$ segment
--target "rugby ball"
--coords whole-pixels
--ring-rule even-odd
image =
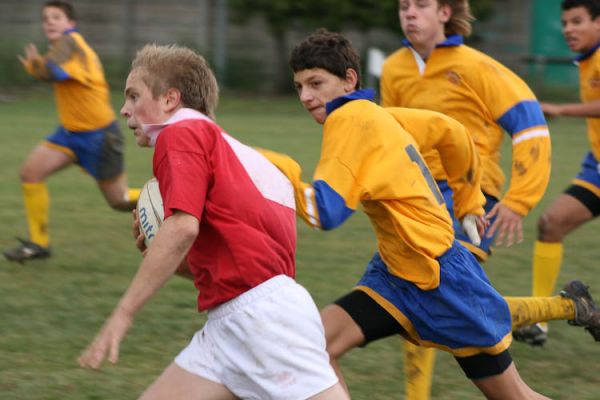
[[[144,242],[147,248],[158,231],[164,219],[164,214],[163,201],[159,189],[159,185],[156,178],[152,178],[144,185],[141,192],[136,206],[140,227],[140,229],[144,236]]]

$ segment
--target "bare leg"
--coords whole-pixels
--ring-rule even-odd
[[[538,221],[538,240],[545,242],[561,242],[565,236],[586,222],[594,218],[594,217],[587,207],[574,197],[566,194],[560,194],[548,207]]]
[[[532,390],[521,378],[513,362],[502,374],[483,379],[473,380],[473,382],[481,391],[485,395],[487,399],[494,400],[529,400],[550,399]]]
[[[47,177],[73,163],[73,159],[66,154],[60,151],[42,144],[39,144],[30,152],[22,166],[20,172],[20,178],[22,183],[39,183],[45,181]]]
[[[339,382],[337,384],[330,388],[310,398],[312,400],[349,400],[350,398],[348,393],[344,386]]]
[[[137,198],[129,199],[129,188],[127,184],[127,176],[123,174],[118,177],[109,181],[104,181],[98,182],[98,186],[107,202],[113,209],[120,211],[130,211],[135,208],[136,204]]]
[[[365,340],[363,333],[359,327],[345,310],[337,305],[333,304],[325,307],[321,312],[321,316],[324,327],[327,344],[327,351],[330,357],[330,362],[335,371],[340,383],[348,394],[349,392],[338,364],[339,358],[349,350],[362,344]]]
[[[176,365],[175,363],[171,363],[161,375],[141,396],[139,400],[162,400],[166,399],[179,400],[233,400],[238,398],[223,385],[200,377],[189,372]]]

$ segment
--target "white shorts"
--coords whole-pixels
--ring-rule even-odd
[[[335,385],[338,380],[329,362],[323,328],[318,310],[309,293],[290,277],[279,275],[242,294],[236,298],[209,311],[207,321],[203,328],[195,334],[191,342],[174,360],[177,365],[189,372],[224,385],[237,396],[244,399],[283,399],[288,400],[309,398]]]

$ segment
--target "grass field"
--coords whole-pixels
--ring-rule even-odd
[[[20,265],[0,260],[0,399],[134,399],[160,373],[203,323],[204,317],[195,311],[195,290],[190,282],[175,277],[140,314],[122,347],[120,362],[96,372],[79,369],[76,357],[93,337],[129,283],[140,260],[130,236],[130,215],[111,211],[101,197],[93,181],[77,168],[69,168],[49,180],[52,204],[50,230],[54,252],[52,259]],[[521,374],[534,388],[555,399],[600,399],[600,348],[586,332],[560,321],[551,323],[551,337],[544,349],[533,349],[519,343],[514,344],[511,351]],[[302,109],[295,98],[261,99],[249,98],[241,99],[225,94],[219,110],[219,123],[234,136],[247,143],[286,152],[296,157],[305,168],[305,178],[309,178],[319,154],[320,129]],[[324,306],[349,290],[360,276],[375,247],[370,227],[362,214],[358,213],[339,230],[327,233],[312,231],[299,222],[298,280],[310,290],[319,306]],[[27,235],[17,172],[28,151],[57,123],[51,96],[47,92],[0,104],[1,144],[0,151],[0,249],[15,245],[14,237]],[[554,151],[552,180],[544,200],[525,221],[525,242],[510,248],[498,248],[486,267],[492,281],[505,295],[529,295],[531,274],[530,260],[537,216],[548,202],[561,191],[578,169],[580,160],[587,148],[584,122],[562,118],[551,122]],[[390,338],[352,352],[343,359],[342,367],[354,399],[403,399],[402,347],[400,338]],[[592,286],[592,290],[600,300],[600,225],[595,220],[569,236],[565,243],[565,260],[559,283],[579,277]],[[449,355],[439,352],[433,389],[433,398],[450,400],[482,398]],[[151,151],[137,148],[130,133],[126,130],[128,174],[132,185],[140,186],[151,176]],[[511,159],[507,152],[505,164]]]

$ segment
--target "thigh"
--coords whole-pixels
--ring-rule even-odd
[[[44,181],[50,175],[70,165],[74,162],[73,158],[69,156],[68,150],[62,151],[59,148],[51,147],[44,143],[41,143],[30,152],[21,169],[21,177],[24,182],[33,183]]]
[[[548,399],[548,398],[535,392],[521,378],[514,364],[512,362],[505,371],[500,374],[482,379],[472,381],[484,395],[489,399]]]
[[[139,400],[161,400],[165,399],[180,400],[222,400],[237,399],[237,397],[223,385],[206,379],[191,373],[176,365],[175,363],[171,363],[161,375],[141,396]]]
[[[336,304],[332,304],[325,307],[321,312],[321,317],[324,327],[326,342],[326,348],[328,353],[332,358],[336,359],[340,357],[345,353],[350,350],[365,343],[365,337],[360,327],[354,320],[343,308]]]
[[[350,398],[348,394],[344,389],[340,383],[338,383],[332,387],[331,387],[316,395],[309,398],[311,400],[349,400]]]

